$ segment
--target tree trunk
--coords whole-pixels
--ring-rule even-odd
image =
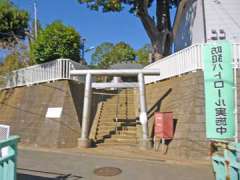
[[[161,50],[162,43],[160,38],[156,38],[158,39],[154,39],[156,40],[152,42],[152,59],[150,61],[151,63],[156,61],[164,57],[163,52]]]
[[[153,50],[152,53],[152,58],[151,62],[153,62],[162,58],[165,56],[169,55],[171,47],[171,26],[169,8],[169,0],[156,0],[157,4],[156,5],[156,21],[155,23],[154,18],[150,17],[150,16],[147,9],[146,2],[144,7],[139,4],[139,10],[137,14],[141,21],[146,31],[149,38],[150,38]]]

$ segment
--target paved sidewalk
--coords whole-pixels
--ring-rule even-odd
[[[213,180],[214,178],[212,172],[211,166],[206,164],[184,163],[171,161],[159,160],[134,159],[130,158],[113,157],[110,153],[109,156],[103,156],[78,152],[55,152],[39,151],[27,149],[20,149],[18,159],[18,171],[19,173],[18,180],[52,180],[56,179],[69,180],[136,180]],[[108,166],[122,169],[122,173],[116,176],[108,177],[98,176],[94,174],[94,169],[101,167],[110,167]]]

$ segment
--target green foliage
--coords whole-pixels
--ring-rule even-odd
[[[28,24],[29,16],[27,12],[19,9],[13,4],[10,1],[6,0],[0,0],[0,41],[1,47],[5,47],[4,48],[15,45],[17,43],[18,39],[24,39],[26,34],[25,33],[25,29],[28,28]]]
[[[135,61],[136,55],[134,49],[129,45],[123,42],[120,42],[113,46],[111,43],[104,43],[97,47],[95,52],[93,55],[93,57],[97,57],[97,66],[101,68],[108,68],[110,65],[122,62]]]
[[[130,13],[134,14],[135,16],[139,18],[151,42],[153,49],[153,55],[152,60],[156,60],[165,56],[170,53],[171,43],[171,31],[172,31],[170,15],[170,9],[179,5],[180,0],[78,0],[80,4],[84,4],[92,10],[106,12],[119,12],[124,9],[128,8]],[[154,10],[155,8],[155,12],[153,12]],[[154,16],[151,15],[154,14]]]
[[[21,57],[19,53],[17,52],[13,52],[7,56],[4,60],[4,62],[0,64],[0,86],[3,85],[4,85],[5,81],[4,76],[6,76],[6,74],[11,73],[11,72],[20,68],[24,67],[24,63],[20,61],[20,57]]]
[[[9,55],[5,58],[3,68],[4,66],[4,71],[9,72],[19,69],[25,66],[24,65],[21,61],[20,63],[20,57],[19,53],[13,53]]]
[[[21,54],[17,52],[13,52],[6,56],[7,57],[3,60],[5,61],[0,65],[0,75],[3,75],[10,72],[24,67],[24,62],[21,61],[22,56],[21,55]]]
[[[88,8],[90,8],[90,9],[98,11],[100,9],[102,9],[103,12],[108,12],[110,11],[117,12],[122,10],[124,2],[123,5],[120,0],[106,0],[108,1],[104,0],[77,0],[80,1],[78,2],[82,4],[86,3]]]
[[[104,12],[119,12],[125,8],[127,5],[129,8],[129,12],[132,13],[137,14],[137,12],[141,6],[145,6],[144,2],[145,3],[147,3],[147,7],[150,8],[153,4],[154,0],[143,1],[137,0],[78,0],[80,4],[86,4],[89,9],[98,11],[100,10]],[[171,5],[176,5],[178,4],[180,0],[168,0]]]
[[[103,59],[106,54],[111,52],[114,46],[114,44],[113,43],[105,42],[101,44],[97,47],[96,47],[95,51],[92,55],[91,60],[92,58],[91,64],[99,64],[102,59]]]
[[[39,32],[38,36],[36,40],[31,46],[31,55],[35,62],[40,63],[46,62],[60,58],[69,58],[76,61],[79,61],[80,57],[80,36],[79,34],[74,28],[66,26],[60,22],[56,21],[46,27],[46,29]]]
[[[137,58],[137,63],[144,65],[150,64],[149,63],[149,54],[151,53],[152,49],[151,45],[147,44],[145,45],[143,46],[145,47],[143,47],[136,52]]]

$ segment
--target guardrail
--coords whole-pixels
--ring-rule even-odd
[[[84,83],[84,77],[80,76],[70,77],[70,71],[73,70],[86,69],[85,66],[68,59],[59,59],[54,61],[49,62],[20,69],[7,74],[2,81],[0,79],[0,89],[4,89],[21,86],[27,86],[44,82],[48,82],[63,79],[70,79],[77,80]],[[144,69],[157,69],[161,72],[161,76],[153,76],[145,77],[145,82],[146,84],[162,80],[176,76],[179,76],[185,73],[192,72],[203,69],[202,54],[203,54],[202,49],[203,44],[195,44],[191,46],[162,59],[151,64],[145,67]],[[235,68],[240,68],[240,44],[233,44],[233,62]]]
[[[17,145],[20,139],[18,136],[10,136],[9,138],[5,140],[1,140],[0,143],[0,149],[8,147],[8,152],[6,156],[1,156],[0,159],[0,180],[16,180],[16,176],[17,156]]]
[[[68,59],[58,59],[53,61],[28,67],[20,69],[17,70],[7,74],[3,77],[1,88],[4,89],[21,86],[27,86],[44,82],[48,82],[63,79],[71,79],[70,75],[70,71],[72,70],[87,69],[82,65],[78,63]],[[84,82],[84,77],[74,77],[74,80],[78,80]]]
[[[223,180],[227,179],[232,180],[239,180],[240,178],[240,161],[239,157],[240,153],[240,144],[233,143],[231,144],[225,146],[227,147],[224,147],[223,152],[216,151],[212,158],[213,172],[214,170],[216,180]]]
[[[145,83],[150,83],[162,80],[176,76],[179,76],[186,73],[204,69],[202,58],[203,60],[203,56],[202,47],[205,44],[195,44],[191,46],[175,53],[171,55],[153,63],[145,67],[144,69],[159,69],[160,73],[162,73],[158,76],[145,77]],[[234,67],[236,68],[240,68],[240,44],[233,44],[233,59]]]

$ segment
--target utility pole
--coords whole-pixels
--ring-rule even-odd
[[[37,38],[38,30],[37,17],[37,0],[34,0],[34,24],[35,36],[35,40]]]
[[[80,46],[81,52],[81,57],[84,62],[85,50],[85,46],[86,40],[87,39],[83,38],[80,40],[81,44]]]

